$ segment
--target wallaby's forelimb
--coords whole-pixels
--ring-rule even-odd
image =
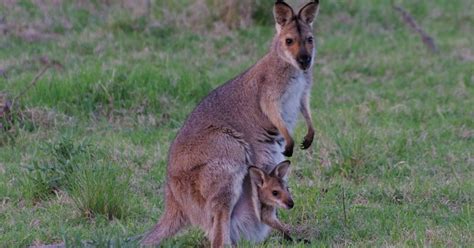
[[[291,157],[293,153],[294,142],[288,130],[282,117],[280,112],[279,101],[278,99],[265,99],[260,102],[262,110],[266,115],[274,126],[276,127],[283,137],[285,141],[285,149],[283,153],[286,157]]]
[[[293,240],[290,235],[290,228],[280,222],[277,218],[265,215],[263,215],[262,218],[262,222],[283,234],[284,238],[289,241],[293,241]]]
[[[309,102],[309,97],[308,93],[305,93],[301,100],[300,107],[301,112],[305,120],[308,129],[301,146],[302,149],[306,149],[310,147],[313,141],[314,135],[315,133],[314,128],[312,123],[312,119],[310,111]]]
[[[276,216],[275,211],[273,207],[263,205],[262,208],[261,219],[263,223],[278,231],[283,234],[284,238],[287,240],[292,241],[292,239],[290,235],[290,230],[289,226],[281,223]]]

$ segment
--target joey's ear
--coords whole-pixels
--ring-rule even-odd
[[[300,10],[298,14],[298,17],[304,22],[310,25],[312,25],[313,22],[318,13],[319,9],[319,0],[315,0],[303,6]]]
[[[293,10],[290,6],[283,1],[281,1],[277,0],[274,5],[273,12],[278,32],[281,28],[283,26],[290,22],[294,15]]]
[[[290,169],[289,170],[290,162],[291,161],[285,160],[277,165],[272,172],[273,175],[277,177],[282,179],[286,179],[286,178],[289,173]]]
[[[249,169],[249,173],[252,181],[255,182],[258,187],[262,187],[266,179],[266,173],[262,170],[261,169],[254,166],[250,166]]]

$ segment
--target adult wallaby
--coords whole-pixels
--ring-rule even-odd
[[[292,156],[294,142],[290,134],[294,128],[299,110],[306,121],[308,131],[301,146],[304,150],[312,144],[314,133],[309,106],[309,96],[312,83],[312,67],[315,55],[314,38],[312,32],[312,23],[318,11],[318,1],[312,1],[301,8],[296,15],[291,7],[282,1],[276,1],[273,11],[277,30],[269,52],[253,66],[235,78],[214,90],[200,103],[188,117],[171,146],[168,157],[167,178],[165,188],[165,210],[159,222],[143,240],[143,244],[157,244],[164,238],[174,234],[187,225],[197,226],[204,230],[213,247],[221,247],[225,244],[231,244],[230,230],[231,214],[242,193],[243,180],[248,171],[248,166],[255,165],[268,173],[272,171],[278,163],[284,160],[283,155]]]

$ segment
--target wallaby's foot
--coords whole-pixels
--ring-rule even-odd
[[[308,149],[311,145],[313,141],[314,137],[314,131],[308,131],[307,135],[304,138],[303,142],[301,144],[301,149],[306,150],[304,149]]]
[[[298,238],[295,240],[288,235],[289,234],[284,234],[284,240],[286,240],[288,242],[294,242],[298,243],[311,244],[311,241],[307,239],[304,239]],[[282,241],[279,242],[282,243]]]
[[[298,239],[297,242],[303,242],[305,244],[311,244],[311,241],[307,239]]]
[[[293,242],[293,240],[290,235],[289,235],[285,233],[284,235],[284,239],[290,242]]]
[[[290,236],[286,235],[283,236],[284,239],[279,239],[279,244],[284,245],[284,244],[293,243],[294,241]]]
[[[287,157],[292,157],[294,148],[294,143],[291,139],[285,146],[285,151],[284,149],[283,155]]]

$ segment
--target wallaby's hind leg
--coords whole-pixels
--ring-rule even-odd
[[[225,161],[220,163],[216,163],[208,166],[208,169],[213,171],[208,171],[209,175],[215,178],[220,178],[226,185],[220,185],[218,189],[215,185],[210,184],[206,191],[213,195],[211,195],[208,202],[209,211],[212,215],[211,224],[212,224],[209,237],[212,248],[219,248],[231,245],[231,213],[241,193],[242,189],[243,178],[245,174],[246,169],[242,170],[239,165],[235,165],[235,163],[231,161]],[[225,167],[225,172],[221,170]],[[220,166],[213,166],[217,164]]]
[[[226,210],[221,210],[214,214],[213,219],[210,241],[211,241],[211,247],[214,248],[221,248],[225,246],[223,245],[231,245],[230,236],[230,211]]]
[[[153,228],[144,238],[141,242],[143,246],[154,246],[160,244],[162,240],[172,236],[179,232],[183,228],[188,225],[188,220],[182,211],[179,207],[172,195],[167,195],[166,199],[166,203],[165,210],[159,221]]]

